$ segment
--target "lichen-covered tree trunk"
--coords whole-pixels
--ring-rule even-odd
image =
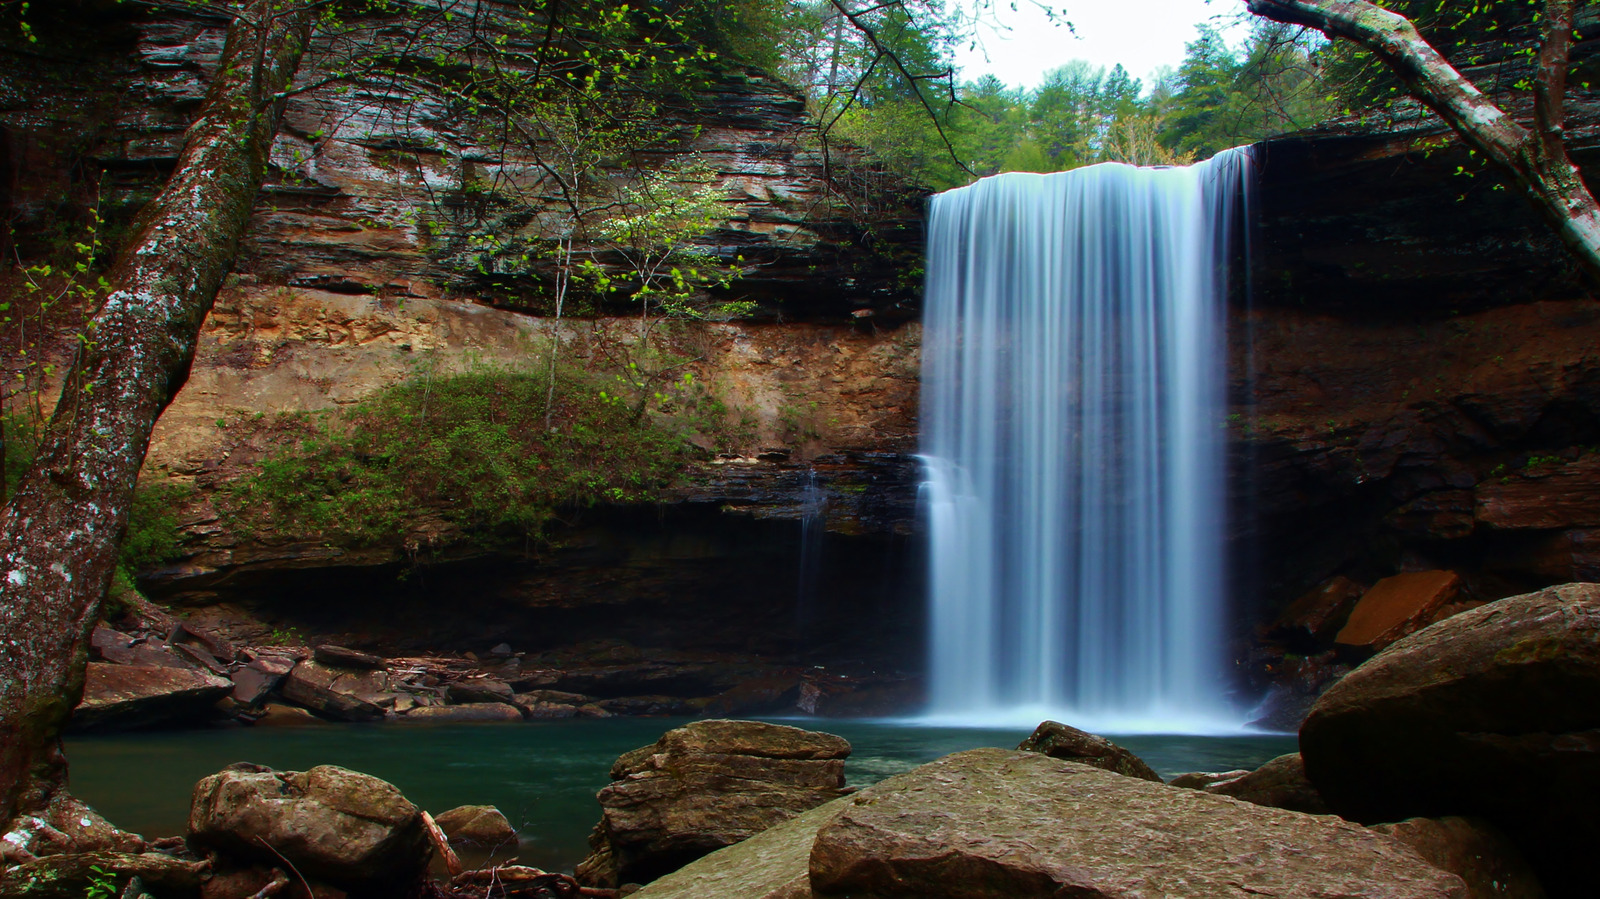
[[[1251,13],[1280,22],[1318,29],[1329,37],[1353,40],[1373,52],[1403,81],[1409,93],[1438,113],[1468,145],[1507,170],[1578,261],[1592,288],[1600,287],[1600,208],[1566,151],[1563,135],[1565,91],[1574,17],[1574,0],[1544,0],[1542,45],[1534,78],[1534,120],[1531,128],[1518,124],[1458,71],[1422,37],[1410,20],[1395,12],[1361,0],[1245,0]]]
[[[304,0],[244,0],[228,7],[234,16],[216,78],[186,139],[175,173],[135,223],[134,234],[109,278],[111,290],[85,330],[75,362],[32,466],[0,513],[0,827],[45,804],[65,777],[58,736],[82,693],[87,641],[113,570],[135,483],[156,419],[186,379],[202,323],[229,269],[259,191],[283,104],[279,95],[291,82],[309,39],[311,15]]]

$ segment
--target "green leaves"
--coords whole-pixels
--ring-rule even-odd
[[[484,369],[450,376],[424,375],[373,397],[338,415],[300,422],[303,440],[264,459],[256,475],[229,487],[229,505],[240,528],[254,533],[321,537],[346,545],[405,542],[418,526],[442,519],[461,536],[483,543],[539,536],[560,510],[598,503],[645,500],[676,475],[693,451],[672,424],[635,419],[624,400],[581,373],[559,372],[552,426],[546,429],[544,415],[547,380],[541,375]],[[694,383],[690,378],[674,391],[686,394]]]

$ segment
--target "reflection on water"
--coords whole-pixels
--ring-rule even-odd
[[[183,832],[191,790],[199,779],[231,763],[246,760],[279,769],[300,770],[319,764],[339,765],[387,779],[421,807],[437,813],[462,804],[494,804],[522,831],[521,861],[547,869],[568,870],[587,853],[586,836],[600,814],[593,794],[608,782],[608,769],[618,754],[655,741],[665,730],[686,722],[666,719],[616,719],[493,725],[419,726],[349,725],[190,731],[75,738],[68,741],[72,790],[120,826],[156,837]],[[952,752],[984,746],[1013,747],[1027,735],[1027,729],[963,729],[884,722],[807,719],[783,722],[845,736],[855,747],[846,769],[850,785],[864,786]],[[1293,736],[1202,737],[1137,735],[1111,738],[1140,755],[1161,774],[1251,767],[1296,747]]]

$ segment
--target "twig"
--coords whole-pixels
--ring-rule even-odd
[[[256,840],[284,862],[294,874],[298,877],[304,888],[308,897],[314,897],[315,895],[306,878],[290,860],[280,852],[273,847],[261,836],[257,836]]]
[[[430,813],[423,811],[422,816],[424,827],[433,843],[435,848],[440,854],[451,877],[459,876],[465,871],[459,858],[449,845],[446,837]]]

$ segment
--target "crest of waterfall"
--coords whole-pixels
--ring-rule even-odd
[[[1113,732],[1230,730],[1239,719],[1226,700],[1223,587],[1225,368],[1224,319],[1232,237],[1248,193],[1250,152],[1241,148],[1192,167],[1144,168],[1107,164],[1054,175],[1004,174],[938,195],[930,207],[923,373],[924,509],[931,533],[931,712],[937,718],[1036,721],[1044,715]]]

